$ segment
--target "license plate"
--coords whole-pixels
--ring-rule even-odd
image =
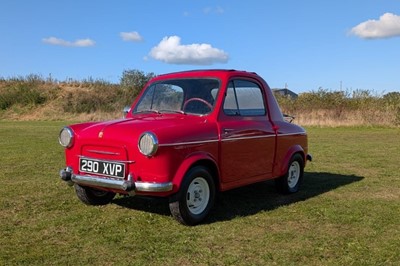
[[[121,163],[111,162],[92,159],[80,158],[80,170],[81,172],[97,174],[99,175],[118,178],[124,178],[125,172],[125,164]]]

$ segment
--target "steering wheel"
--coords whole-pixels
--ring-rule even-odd
[[[205,100],[201,98],[193,98],[189,99],[186,101],[185,102],[182,109],[185,110],[185,109],[189,103],[193,101],[197,101],[202,103],[206,105],[211,111],[213,107],[209,102],[208,102]]]

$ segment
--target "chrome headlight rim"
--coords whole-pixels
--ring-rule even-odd
[[[150,157],[154,155],[157,152],[159,144],[158,140],[156,136],[153,132],[145,132],[141,134],[138,141],[138,147],[140,152],[144,155],[148,157]]]
[[[73,130],[69,127],[65,127],[63,128],[62,128],[59,134],[59,144],[64,147],[67,148],[73,147],[72,146],[74,142],[74,135]],[[67,137],[67,139],[64,138]],[[64,135],[65,134],[67,135]]]

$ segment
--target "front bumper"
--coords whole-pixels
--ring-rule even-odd
[[[128,175],[127,180],[102,177],[93,176],[87,175],[76,175],[72,173],[72,168],[68,167],[60,171],[60,178],[70,184],[74,184],[74,183],[85,186],[90,186],[108,189],[119,190],[124,191],[128,194],[132,196],[137,192],[167,192],[172,190],[173,186],[172,182],[159,183],[141,182],[137,182],[133,181],[132,175]]]

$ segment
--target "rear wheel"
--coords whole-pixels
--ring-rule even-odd
[[[298,191],[303,178],[304,170],[304,161],[303,157],[299,154],[295,154],[291,159],[289,162],[288,167],[287,173],[283,176],[282,176],[275,180],[276,186],[277,186],[277,190],[281,193],[286,194],[294,193]]]
[[[204,220],[210,211],[214,203],[215,195],[215,185],[212,177],[207,168],[200,166],[196,166],[189,170],[182,182],[180,190],[177,194],[171,197],[169,206],[172,216],[181,223],[187,225],[195,225]]]
[[[82,186],[75,184],[74,187],[77,195],[80,200],[84,203],[88,205],[105,205],[111,202],[115,196],[115,193],[106,191],[98,190],[93,188]]]

